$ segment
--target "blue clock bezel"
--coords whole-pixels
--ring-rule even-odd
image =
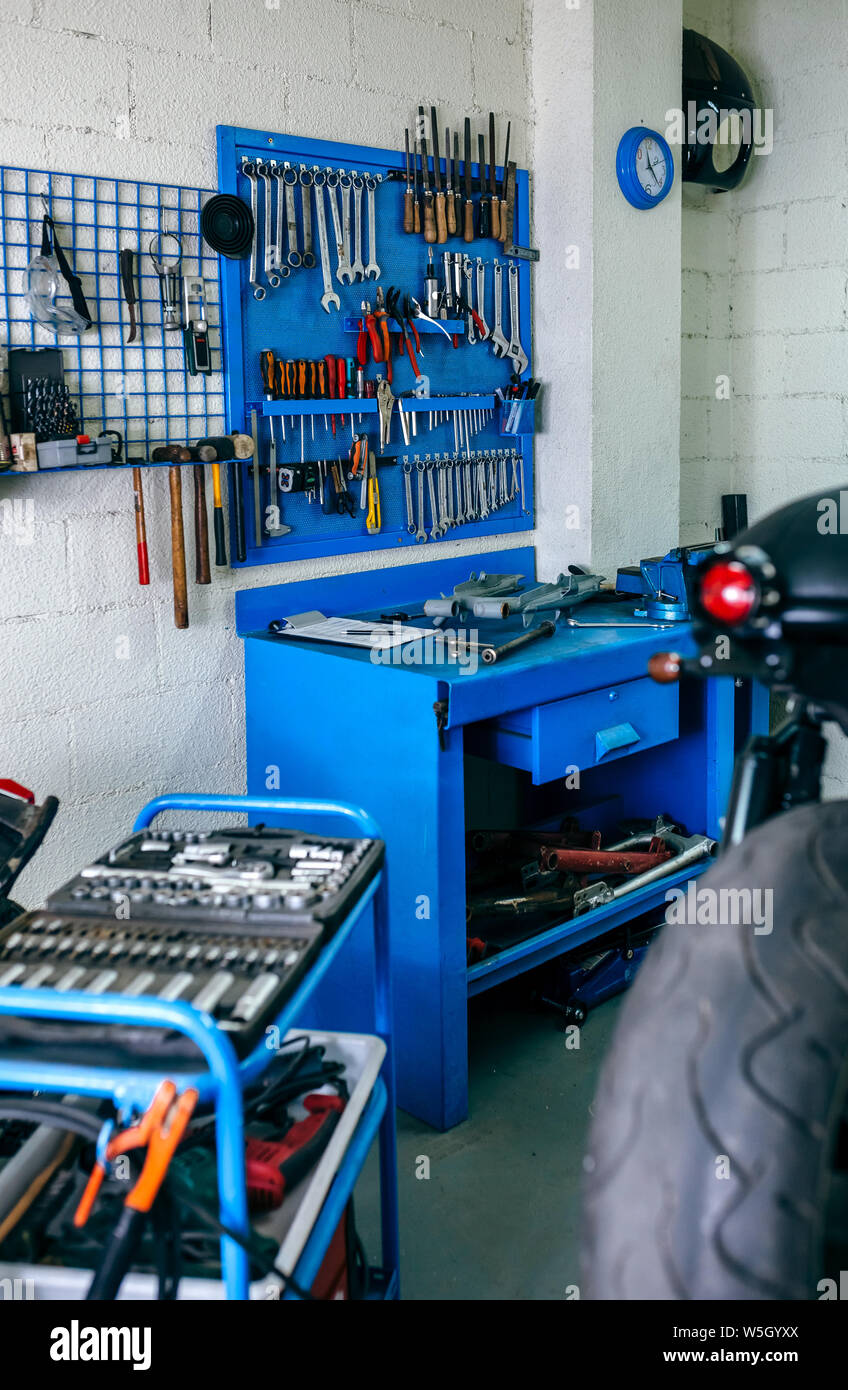
[[[674,183],[675,170],[673,158],[669,145],[662,135],[650,128],[638,126],[629,129],[621,138],[617,149],[616,169],[619,186],[626,200],[638,210],[646,210],[656,207],[666,198]],[[647,137],[654,139],[662,150],[670,175],[661,193],[654,197],[647,196],[636,174],[636,153],[640,144]]]

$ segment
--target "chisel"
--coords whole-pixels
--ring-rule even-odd
[[[489,120],[489,208],[491,235],[494,239],[500,240],[499,219],[499,206],[495,174],[496,161],[495,140],[495,114],[490,111]]]
[[[409,132],[406,128],[405,133],[406,187],[404,198],[403,230],[407,233],[412,233],[414,229],[414,195],[410,155]]]
[[[258,548],[263,544],[262,533],[262,516],[259,465],[258,428],[257,412],[252,409],[250,418],[251,438],[253,442],[253,462],[252,466],[253,488],[254,536],[255,544]]]
[[[486,184],[485,179],[485,139],[483,134],[478,134],[478,153],[479,183],[481,191],[481,197],[479,207],[479,236],[483,239],[489,238],[490,232],[490,204],[485,195]]]
[[[422,134],[420,140],[422,163],[422,182],[424,207],[423,214],[423,226],[425,242],[432,244],[436,242],[437,235],[434,206],[434,195],[431,187],[426,138]],[[419,105],[419,123],[422,130],[424,126],[424,107]]]
[[[508,122],[503,168],[499,213],[499,240],[505,244],[507,237],[508,222],[507,217],[507,192],[511,122]]]
[[[466,244],[474,241],[474,225],[472,191],[471,158],[471,139],[470,118],[466,116],[464,126],[464,151],[465,155],[464,168],[465,193],[464,210],[464,224],[463,237]]]
[[[433,153],[433,162],[435,189],[435,212],[438,244],[444,244],[447,240],[447,229],[445,211],[445,196],[442,189],[440,159],[440,145],[438,133],[436,106],[431,106],[431,142]]]

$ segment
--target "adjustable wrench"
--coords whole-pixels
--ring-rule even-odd
[[[254,298],[261,301],[266,297],[266,291],[258,278],[258,255],[259,233],[258,206],[258,185],[255,165],[251,161],[243,160],[242,165],[242,173],[248,180],[250,184],[250,201],[254,227],[249,266],[249,282],[253,289]]]
[[[499,260],[495,259],[493,263],[494,293],[494,326],[491,332],[491,341],[493,350],[496,356],[508,356],[509,346],[502,330],[502,266]]]
[[[509,291],[511,336],[507,351],[514,363],[517,374],[521,376],[529,365],[529,360],[521,345],[520,338],[518,266],[512,262],[509,267]]]
[[[256,176],[262,180],[264,185],[264,271],[269,284],[273,288],[277,288],[280,283],[280,277],[275,268],[275,246],[272,234],[272,169],[264,163],[256,163]]]
[[[298,181],[298,173],[286,162],[283,167],[283,179],[285,186],[285,205],[288,245],[287,265],[292,268],[299,268],[303,262],[298,245],[298,236],[294,192],[294,187]]]
[[[369,262],[365,269],[365,278],[375,280],[380,277],[381,269],[376,260],[376,231],[375,208],[375,192],[377,184],[382,178],[381,174],[376,177],[368,175],[365,184],[367,192],[368,218]]]
[[[354,206],[353,223],[354,227],[353,246],[354,255],[351,264],[351,271],[354,279],[365,279],[365,269],[362,257],[362,196],[364,184],[363,179],[359,174],[353,174],[352,181]],[[349,222],[344,230],[349,245]],[[347,212],[349,217],[349,194],[347,194]]]
[[[485,318],[485,286],[486,266],[481,257],[476,257],[476,266],[477,308],[477,314],[483,325],[483,330],[479,330],[481,341],[485,341],[491,337],[491,332]]]
[[[337,278],[343,283],[353,283],[354,278],[349,258],[350,214],[349,196],[350,178],[346,183],[338,174],[331,170],[326,175],[327,192],[332,217],[337,249]],[[340,190],[344,223],[344,230],[335,191],[337,185],[341,185]]]
[[[333,289],[332,282],[325,212],[324,191],[326,176],[319,171],[314,174],[314,188],[316,216],[324,291],[320,302],[325,311],[329,314],[331,303],[338,312],[340,308],[340,299]]]
[[[313,186],[313,173],[302,164],[300,168],[299,179],[303,191],[301,196],[303,227],[303,243],[302,264],[303,268],[314,268],[316,261],[313,249],[312,226],[312,212],[311,195],[308,190]]]

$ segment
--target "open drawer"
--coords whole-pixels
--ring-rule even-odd
[[[660,685],[645,676],[612,686],[519,710],[476,725],[467,740],[467,749],[489,759],[531,772],[534,785],[565,777],[569,768],[589,769],[678,738],[679,722],[678,685]]]

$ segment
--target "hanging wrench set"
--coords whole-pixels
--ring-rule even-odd
[[[414,126],[414,166],[408,138],[402,153],[227,127],[218,127],[221,294],[229,424],[254,439],[255,449],[230,475],[230,563],[253,565],[458,537],[531,530],[533,523],[532,410],[515,410],[539,390],[530,376],[530,270],[535,254],[525,246],[529,231],[529,177],[504,155],[503,167],[496,166],[494,117],[490,118],[488,170],[481,136],[478,162],[472,164],[470,124],[462,164],[447,132],[442,160],[435,109]],[[453,193],[461,187],[469,204],[481,194],[470,213]],[[424,241],[414,236],[416,207]]]

